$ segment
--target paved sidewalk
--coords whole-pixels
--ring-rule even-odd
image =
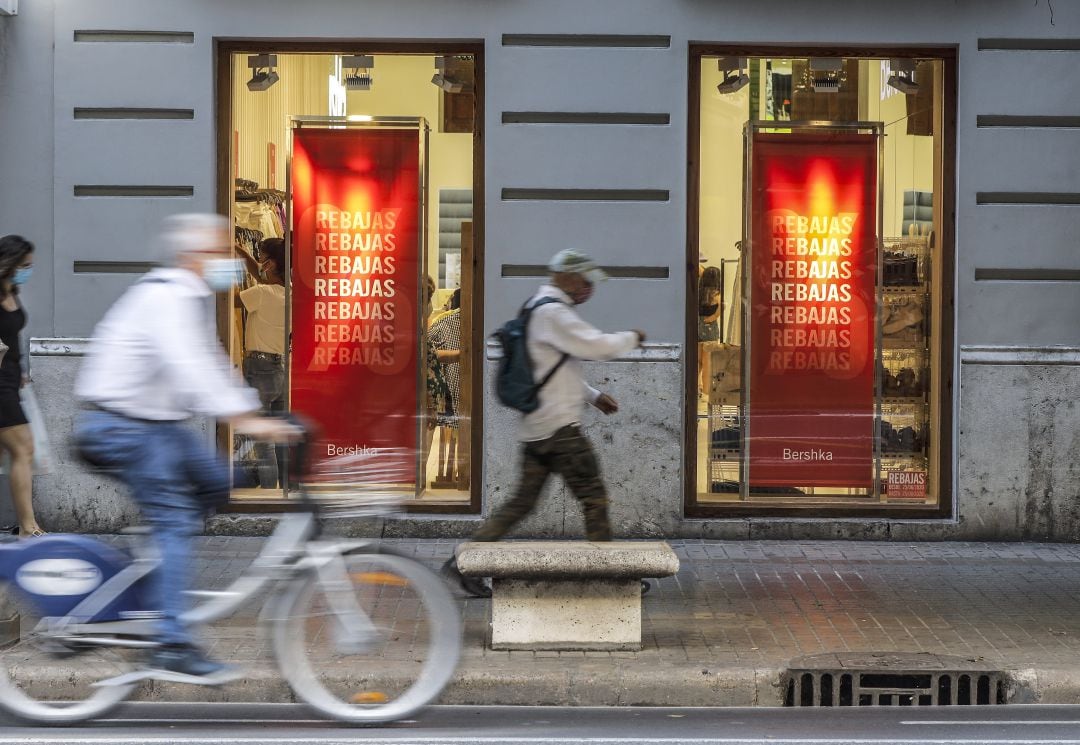
[[[644,600],[644,649],[639,652],[496,652],[486,648],[488,600],[459,598],[466,626],[464,649],[457,677],[444,694],[443,703],[539,704],[780,705],[779,672],[795,657],[826,652],[924,652],[957,655],[1016,674],[1023,700],[1080,703],[1080,546],[1057,544],[906,543],[777,541],[743,542],[680,540],[671,542],[683,565],[676,576],[659,580]],[[231,700],[287,700],[288,692],[278,678],[265,642],[254,631],[259,606],[252,604],[235,617],[207,630],[212,654],[252,666],[248,681],[219,689],[153,687],[143,697]],[[198,580],[202,588],[222,588],[244,568],[262,545],[261,538],[209,537],[198,539]],[[456,541],[394,540],[386,543],[436,569],[450,554]],[[383,673],[391,675],[398,658],[389,655]]]

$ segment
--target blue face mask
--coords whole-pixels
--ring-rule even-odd
[[[27,282],[32,275],[33,267],[22,267],[17,269],[16,269],[11,278],[12,285],[21,285]]]
[[[202,275],[204,280],[211,289],[217,292],[225,291],[237,285],[242,279],[244,268],[243,260],[237,259],[210,259],[204,263]]]

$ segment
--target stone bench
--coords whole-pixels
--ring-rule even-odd
[[[641,646],[641,579],[670,576],[678,572],[679,560],[668,544],[661,542],[510,541],[506,542],[469,542],[458,547],[457,564],[463,575],[492,578],[491,623],[491,647],[500,650],[639,650]]]

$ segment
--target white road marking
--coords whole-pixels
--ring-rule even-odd
[[[852,739],[843,735],[833,738],[787,738],[768,736],[735,738],[571,737],[417,737],[394,739],[369,736],[365,740],[373,745],[440,745],[486,743],[498,744],[505,743],[536,745],[579,743],[603,745],[617,745],[638,743],[724,745],[744,745],[767,742],[771,745],[832,745],[841,741],[849,745],[1057,745],[1080,742],[1074,739],[1011,739],[989,740],[985,738],[973,739]],[[0,737],[0,745],[24,745],[29,742],[63,745],[91,745],[108,744],[182,745],[186,743],[201,745],[232,745],[236,743],[304,745],[355,745],[356,737],[239,737],[120,737],[112,736],[58,738],[54,735],[35,737],[31,734],[20,738]]]
[[[1080,724],[1080,719],[939,719],[920,720],[914,719],[909,721],[902,721],[901,724],[933,724],[939,728],[943,724],[968,724],[972,727],[985,726],[996,727],[1000,724],[1035,724],[1055,724],[1059,727],[1068,726],[1068,724]]]

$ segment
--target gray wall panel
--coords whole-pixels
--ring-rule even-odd
[[[487,98],[502,110],[602,111],[684,111],[686,98],[684,87],[686,60],[685,48],[660,49],[546,48],[502,47],[492,44],[488,53]]]
[[[661,340],[665,342],[682,342],[684,337],[680,315],[683,311],[681,304],[672,294],[672,280],[610,279],[597,288],[592,299],[578,309],[581,316],[590,323],[605,331],[620,331],[638,327],[645,331],[649,340]],[[538,278],[506,278],[499,280],[498,290],[487,296],[488,305],[502,310],[492,310],[485,325],[485,332],[490,333],[515,314],[521,306],[545,280]]]
[[[965,344],[1019,346],[1062,345],[1080,345],[1080,282],[1014,282],[984,281],[964,283],[972,290],[962,293],[959,310],[959,335]]]
[[[979,114],[1023,114],[1068,115],[1077,113],[1080,96],[1080,76],[1076,76],[1076,67],[1080,58],[1080,52],[1010,51],[976,51],[973,47],[961,67],[962,89],[971,109]],[[961,123],[965,129],[974,126],[974,121],[962,118]],[[1080,35],[1080,31],[1075,24],[1072,30],[1072,36]],[[999,30],[1010,36],[1016,35],[1006,28]],[[1059,36],[1044,29],[1044,35]],[[1069,32],[1062,28],[1062,35],[1068,36]]]
[[[51,335],[53,331],[53,310],[54,296],[52,254],[54,241],[52,192],[53,150],[52,110],[53,64],[52,53],[53,7],[51,2],[23,3],[18,16],[0,18],[0,235],[21,234],[36,244],[36,273],[21,297],[29,313],[28,335]]]
[[[975,267],[1015,267],[1080,269],[1080,253],[1076,249],[1080,224],[1080,208],[1055,206],[999,206],[993,205],[975,206],[973,201],[958,211],[959,220],[964,227],[960,253],[961,276],[965,281],[971,278]]]
[[[149,121],[129,122],[107,121],[76,121],[70,135],[57,142],[57,175],[66,184],[88,184],[191,185],[206,181],[206,162],[204,158],[192,159],[190,152],[205,152],[206,133],[194,121]]]
[[[503,186],[517,187],[580,188],[645,188],[683,191],[685,169],[681,161],[673,161],[669,154],[678,148],[681,140],[667,127],[540,125],[499,125],[487,138],[488,147],[517,155],[513,162],[500,161],[487,186],[495,191]]]
[[[1080,129],[984,129],[970,130],[971,135],[960,150],[964,162],[969,164],[965,171],[965,183],[984,191],[1080,192]]]

